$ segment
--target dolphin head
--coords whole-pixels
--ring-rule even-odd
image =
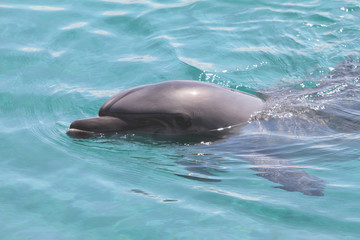
[[[107,100],[102,106],[99,111],[99,117],[86,119],[77,120],[72,123],[68,132],[69,135],[89,134],[96,133],[109,133],[130,131],[135,132],[166,134],[202,134],[227,128],[237,125],[245,124],[254,113],[262,108],[264,104],[261,99],[249,94],[225,88],[212,84],[194,81],[186,81],[171,81],[155,84],[140,86],[123,91]]]

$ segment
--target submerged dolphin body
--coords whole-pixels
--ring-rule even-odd
[[[99,117],[77,120],[72,123],[67,134],[73,136],[83,136],[101,133],[132,132],[163,134],[195,134],[202,135],[216,132],[236,126],[246,124],[254,113],[263,109],[265,104],[262,99],[252,95],[213,84],[196,81],[170,81],[154,84],[140,86],[123,91],[107,100],[102,106],[99,111]]]

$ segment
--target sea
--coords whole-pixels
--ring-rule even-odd
[[[157,240],[280,239],[353,240],[360,239],[360,139],[360,2],[356,0],[165,0],[26,0],[0,0],[0,240],[140,240]],[[73,120],[97,116],[99,108],[111,96],[127,88],[172,80],[192,80],[210,83],[264,97],[267,106],[233,134],[218,139],[186,138],[181,141],[165,135],[160,137],[149,134],[126,133],[88,138],[74,138],[65,134]]]

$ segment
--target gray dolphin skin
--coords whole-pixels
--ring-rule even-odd
[[[222,87],[214,84],[196,81],[186,80],[174,80],[160,83],[140,86],[123,91],[115,95],[106,101],[99,110],[99,117],[76,120],[71,124],[67,134],[71,136],[90,136],[96,134],[101,134],[125,132],[132,132],[162,134],[173,134],[177,135],[186,134],[205,134],[219,131],[246,124],[252,115],[264,108],[265,103],[261,98],[239,91]]]

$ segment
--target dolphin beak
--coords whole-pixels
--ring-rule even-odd
[[[89,137],[97,134],[106,133],[113,133],[127,130],[128,125],[126,122],[116,117],[105,116],[103,117],[99,117],[91,118],[76,120],[72,122],[68,131],[67,130],[67,135],[74,137]]]

